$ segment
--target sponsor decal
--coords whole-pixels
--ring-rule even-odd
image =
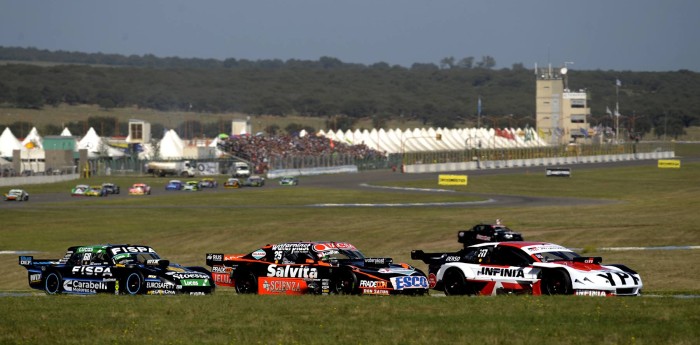
[[[110,267],[98,266],[75,266],[71,269],[73,274],[78,274],[86,276],[96,276],[109,277],[113,277]]]
[[[263,294],[298,294],[302,293],[304,288],[306,287],[302,280],[289,279],[285,279],[281,280],[277,279],[264,279],[259,283],[262,288]]]
[[[507,277],[524,278],[524,271],[521,269],[506,268],[492,267],[482,267],[480,271],[477,272],[478,275],[494,276]]]
[[[253,258],[254,258],[257,260],[259,260],[265,257],[266,256],[266,252],[260,248],[252,253]]]
[[[176,293],[176,291],[172,290],[150,290],[145,293],[148,295],[175,295]]]
[[[305,252],[309,252],[311,245],[310,243],[285,243],[283,244],[273,245],[272,248],[273,251],[288,251],[292,253]]]
[[[546,176],[550,177],[569,177],[571,176],[571,172],[570,168],[546,168]]]
[[[20,260],[20,265],[31,265],[33,261],[33,257],[29,256],[20,256],[19,262]]]
[[[77,249],[78,254],[79,253],[84,253],[93,252],[93,248],[91,247],[81,247]]]
[[[387,264],[391,264],[393,261],[393,259],[389,258],[365,258],[364,260],[366,264],[383,265]]]
[[[430,273],[428,277],[429,286],[431,289],[435,287],[437,283],[437,279],[435,274],[434,273]]]
[[[489,236],[479,234],[478,233],[475,237],[480,240],[489,241],[491,240],[491,237]]]
[[[242,255],[224,255],[223,261],[232,261],[238,259],[242,257]]]
[[[124,247],[114,247],[110,249],[110,250],[113,256],[114,255],[121,253],[156,253],[153,249],[149,247],[139,246],[128,246]]]
[[[65,280],[63,283],[63,287],[64,291],[68,292],[77,293],[95,293],[100,290],[107,290],[108,286],[104,282],[98,281],[92,281],[70,280]]]
[[[461,257],[459,256],[447,256],[446,258],[446,262],[456,262],[460,261]]]
[[[556,251],[571,252],[569,249],[558,245],[552,244],[546,244],[544,245],[536,245],[523,247],[522,250],[529,254],[529,255],[537,253],[546,252]]]
[[[393,268],[382,268],[378,270],[378,273],[388,273],[406,275],[410,275],[414,273],[416,269],[412,269],[400,268],[395,267]]]
[[[207,260],[216,261],[223,261],[223,255],[221,254],[208,254],[206,257]]]
[[[364,294],[371,295],[389,295],[389,290],[383,289],[365,288],[367,289],[362,289],[362,293]]]
[[[387,282],[385,281],[376,281],[360,280],[359,285],[360,288],[377,288],[384,289],[389,288]]]
[[[330,250],[337,249],[356,250],[356,247],[351,244],[342,242],[338,242],[336,243],[320,243],[316,244],[313,246],[313,250],[317,252],[321,252]]]
[[[627,284],[635,285],[639,285],[639,279],[637,276],[628,274],[623,272],[617,272],[613,273],[607,272],[609,273],[601,273],[596,275],[608,280],[609,284],[612,286],[617,286],[615,276],[620,281],[620,285],[629,285]]]
[[[313,279],[318,278],[318,272],[316,268],[305,266],[287,266],[279,267],[274,264],[268,266],[267,273],[267,277],[275,277],[298,278],[311,278]]]
[[[604,291],[596,290],[576,290],[575,293],[575,295],[582,296],[595,296],[606,297],[607,295],[608,294]]]
[[[395,290],[414,289],[429,289],[428,280],[425,276],[402,276],[400,277],[394,277],[390,278],[392,284]]]
[[[146,265],[153,266],[158,266],[160,264],[161,260],[159,259],[150,259],[146,261]]]
[[[466,175],[445,175],[441,174],[440,176],[439,174],[439,179],[438,184],[441,185],[448,185],[467,186],[468,182],[468,176]]]
[[[32,274],[30,275],[29,276],[29,280],[33,282],[36,282],[41,280],[41,274]]]
[[[216,273],[212,273],[212,277],[216,285],[231,285],[234,283],[233,282],[230,277],[230,274]]]
[[[213,266],[212,269],[212,273],[230,273],[232,269],[230,267],[218,266]]]
[[[208,279],[208,275],[201,273],[194,272],[188,273],[187,273],[166,272],[166,275],[169,275],[177,279]]]
[[[149,289],[175,289],[175,284],[162,282],[146,282],[146,288]]]
[[[189,295],[191,295],[204,296],[205,294],[205,292],[189,292]]]
[[[182,286],[198,286],[196,287],[203,286],[210,286],[209,281],[208,279],[184,279],[180,282]]]

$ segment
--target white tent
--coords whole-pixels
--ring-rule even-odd
[[[61,136],[72,136],[71,132],[70,131],[67,127],[65,127],[60,135]]]
[[[12,157],[14,150],[20,150],[22,147],[22,145],[18,139],[14,135],[11,131],[9,127],[6,127],[2,134],[0,136],[0,157]]]
[[[30,132],[24,139],[21,143],[22,147],[27,147],[27,144],[31,142],[35,148],[36,147],[43,149],[42,138],[38,133],[36,127],[33,127],[30,131]]]
[[[83,138],[78,142],[77,149],[79,150],[83,149],[87,150],[88,154],[88,158],[107,157],[113,157],[113,158],[126,156],[124,152],[118,149],[112,147],[106,144],[97,134],[95,130],[91,127]]]
[[[159,157],[162,159],[178,159],[182,158],[184,150],[184,143],[174,130],[168,130],[165,134],[161,141],[159,147]]]

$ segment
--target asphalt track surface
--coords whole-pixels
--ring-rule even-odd
[[[149,207],[180,208],[220,208],[321,207],[497,207],[506,207],[525,206],[529,207],[550,206],[572,206],[616,203],[618,201],[562,197],[540,197],[498,194],[485,194],[449,191],[437,189],[393,188],[382,187],[378,185],[385,182],[394,182],[424,180],[437,180],[440,173],[407,174],[388,170],[377,170],[346,174],[334,174],[300,177],[300,186],[307,186],[330,189],[341,189],[375,191],[391,193],[455,193],[482,199],[481,201],[450,202],[440,203],[414,203],[407,199],[405,203],[389,204],[317,204],[310,200],[308,204],[296,206],[267,204],[268,205],[220,205],[200,206],[183,203],[183,206],[164,206],[155,204]],[[134,198],[127,193],[128,186],[122,186],[121,194],[104,197],[72,197],[68,191],[64,193],[32,193],[28,202],[2,202],[0,209],[6,208],[23,207],[31,204],[33,208],[60,208],[60,202],[81,201],[77,207],[99,208],[142,208],[150,206],[113,205],[100,202],[117,198]],[[441,174],[452,174],[474,176],[533,173],[545,174],[546,167],[525,167],[447,172]],[[566,165],[560,166],[571,168],[573,177],[577,170],[633,166],[656,166],[656,160],[631,161]],[[168,194],[176,194],[185,197],[190,192],[178,191],[167,191],[154,187],[151,197]],[[221,183],[217,189],[205,189],[199,193],[228,193],[235,192],[223,188]],[[279,186],[276,180],[270,180],[263,188],[296,188],[285,186]],[[255,192],[258,187],[245,187],[234,191],[238,193]],[[148,183],[149,177],[144,177],[143,182]],[[66,207],[76,207],[72,204]]]

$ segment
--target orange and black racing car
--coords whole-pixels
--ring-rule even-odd
[[[427,294],[429,287],[426,275],[418,269],[405,263],[395,264],[391,258],[366,258],[354,245],[343,242],[319,242],[292,242],[266,245],[247,254],[226,254],[210,253],[206,254],[206,264],[212,267],[212,274],[216,285],[234,287],[238,293],[279,294],[297,295],[302,294],[357,294],[388,295],[401,294],[418,295]]]

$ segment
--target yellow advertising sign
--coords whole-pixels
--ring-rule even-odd
[[[675,168],[679,169],[681,167],[681,163],[680,160],[658,160],[658,168]]]
[[[467,184],[467,179],[468,181],[467,175],[439,175],[439,185],[455,185],[466,186]]]

